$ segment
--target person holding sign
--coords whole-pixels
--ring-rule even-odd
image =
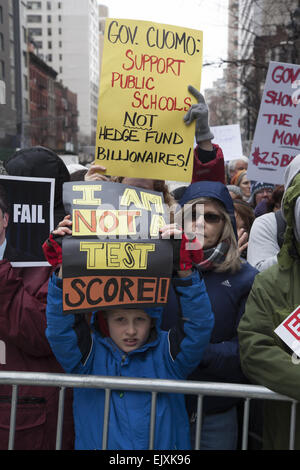
[[[286,326],[286,320],[300,305],[300,199],[300,174],[298,173],[292,180],[284,195],[282,206],[287,225],[283,244],[277,257],[278,262],[258,275],[254,283],[246,305],[246,309],[238,328],[240,347],[241,363],[244,372],[252,382],[266,387],[280,394],[288,396],[298,401],[300,400],[299,384],[300,380],[300,372],[298,355],[299,341],[299,320],[298,315]],[[291,409],[291,403],[267,400],[264,403],[264,425],[263,448],[273,450],[289,450],[289,444]],[[284,338],[273,331],[282,324],[291,339],[289,345],[284,344]],[[295,442],[295,449],[300,449],[300,422],[297,414]]]
[[[203,281],[197,272],[192,270],[193,260],[202,260],[202,247],[196,244],[196,250],[186,250],[187,239],[184,235],[182,239],[173,240],[174,259],[173,263],[174,275],[174,288],[180,300],[182,315],[178,326],[167,333],[160,329],[162,307],[140,309],[138,305],[134,308],[101,309],[94,314],[90,327],[87,323],[84,315],[63,314],[61,269],[50,279],[47,306],[47,337],[56,356],[67,373],[170,379],[184,379],[197,365],[209,340],[214,321],[210,304]],[[151,398],[149,393],[129,391],[124,393],[116,391],[111,394],[108,433],[108,449],[124,450],[128,449],[140,450],[147,449],[149,445]],[[160,394],[157,401],[155,441],[154,448],[163,450],[176,449],[190,449],[190,444],[188,418],[185,407],[184,396],[179,394]],[[105,392],[101,390],[77,389],[74,396],[74,411],[76,434],[76,449],[101,449],[103,427]],[[70,234],[71,222],[65,219],[53,233],[52,239],[56,240],[53,250],[59,252],[59,239],[66,234]],[[173,224],[162,228],[162,239],[177,236],[182,233]]]

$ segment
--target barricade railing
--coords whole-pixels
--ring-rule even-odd
[[[246,451],[248,444],[248,435],[250,404],[251,399],[274,400],[291,402],[291,411],[289,445],[290,450],[294,450],[296,421],[296,409],[297,401],[286,396],[278,394],[262,386],[247,384],[240,384],[175,380],[137,378],[65,374],[18,372],[0,371],[0,384],[12,385],[10,425],[8,449],[13,451],[16,426],[18,391],[20,385],[59,387],[59,397],[56,442],[56,450],[60,450],[62,442],[64,406],[65,392],[66,388],[97,388],[105,390],[105,397],[102,450],[107,449],[110,396],[112,390],[150,392],[152,396],[151,405],[149,450],[154,450],[156,404],[158,393],[177,393],[197,396],[197,417],[196,426],[195,449],[200,450],[200,444],[203,396],[235,397],[243,399],[244,403],[241,448]]]

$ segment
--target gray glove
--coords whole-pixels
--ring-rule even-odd
[[[195,132],[196,142],[198,143],[202,141],[214,139],[214,136],[210,130],[208,123],[208,108],[205,102],[203,95],[197,90],[193,86],[189,85],[187,90],[197,99],[198,103],[192,105],[184,117],[184,122],[189,125],[196,118],[196,125]]]

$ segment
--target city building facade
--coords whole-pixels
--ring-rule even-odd
[[[94,145],[97,122],[98,94],[99,84],[99,12],[97,0],[50,0],[40,0],[38,1],[27,1],[27,21],[28,33],[38,49],[38,55],[50,66],[58,72],[57,79],[62,81],[64,85],[77,94],[79,117],[78,115],[79,138],[81,145]]]

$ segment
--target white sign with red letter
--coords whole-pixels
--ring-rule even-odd
[[[214,135],[212,142],[218,144],[222,149],[225,161],[227,161],[240,158],[243,154],[240,126],[239,124],[230,124],[232,125],[214,126],[215,127],[210,126],[211,131]]]
[[[287,166],[300,151],[300,65],[275,62],[270,62],[257,122],[250,156],[247,175],[249,179],[257,181],[262,181],[275,184],[283,184],[284,180],[284,172]]]
[[[289,347],[291,349],[300,357],[300,305],[275,329],[274,331]]]

